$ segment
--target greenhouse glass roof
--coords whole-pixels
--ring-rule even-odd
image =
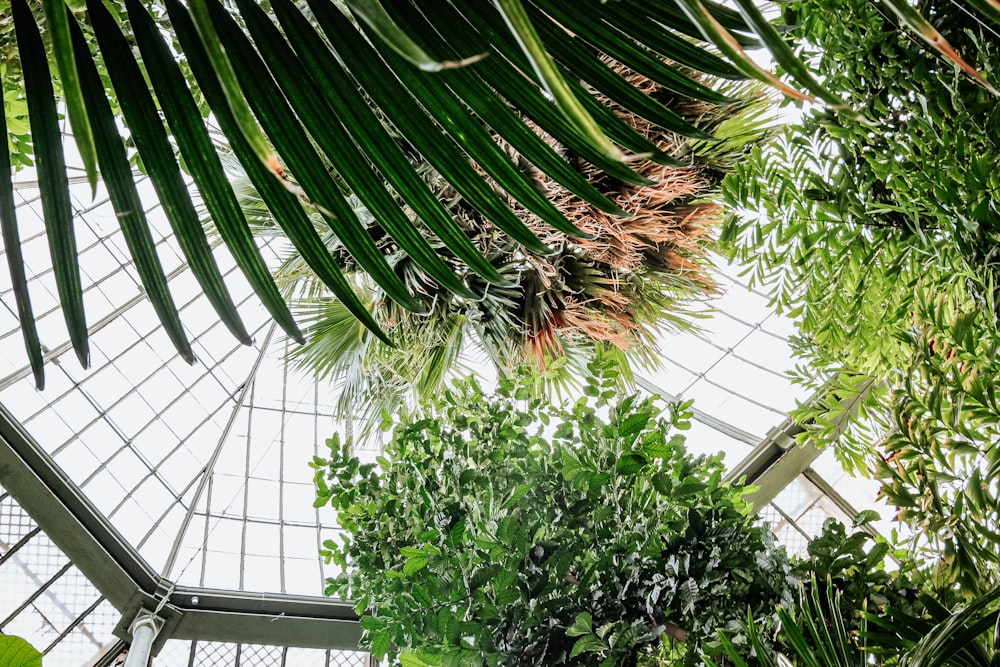
[[[83,371],[73,355],[58,307],[33,177],[29,169],[16,178],[20,232],[47,366],[47,388],[37,392],[24,354],[7,270],[0,272],[0,400],[4,446],[0,451],[0,631],[25,637],[47,652],[47,665],[108,664],[123,650],[135,614],[154,611],[163,621],[154,664],[364,664],[364,656],[354,651],[359,633],[351,605],[321,597],[326,571],[317,550],[337,530],[330,513],[313,509],[312,471],[306,464],[338,426],[331,417],[334,390],[288,368],[283,359],[289,343],[275,328],[222,248],[216,252],[255,344],[245,348],[232,339],[199,292],[157,207],[147,211],[181,315],[199,360],[191,367],[177,356],[144,297],[114,215],[101,189],[94,200],[82,178],[72,185],[92,351],[91,368]],[[732,467],[767,444],[780,456],[790,444],[786,412],[808,396],[790,382],[789,323],[772,312],[764,295],[746,288],[732,267],[718,268],[724,293],[700,332],[664,335],[661,346],[663,369],[640,378],[640,388],[672,398],[695,398],[696,420],[688,445],[696,451],[724,451]],[[764,513],[790,547],[799,549],[828,516],[846,517],[852,509],[831,490],[849,484],[827,456],[806,460],[781,481],[794,480]],[[283,248],[265,246],[269,258],[277,262]],[[139,192],[149,196],[149,184],[139,174]]]

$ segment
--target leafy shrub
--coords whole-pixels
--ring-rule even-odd
[[[892,548],[884,538],[877,538],[863,528],[866,524],[877,518],[878,514],[870,510],[857,515],[850,530],[836,519],[827,519],[820,534],[809,541],[807,557],[793,563],[793,573],[808,588],[819,586],[818,597],[823,600],[827,599],[827,588],[831,587],[835,592],[848,631],[860,631],[862,613],[867,610],[879,612],[889,607],[913,615],[919,615],[923,609],[917,600],[927,580],[918,570],[918,563],[903,550]]]
[[[777,602],[788,594],[789,562],[766,528],[755,525],[738,489],[724,483],[721,457],[693,457],[686,452],[684,435],[670,433],[690,427],[689,404],[673,405],[665,416],[651,399],[616,395],[613,369],[595,368],[584,398],[566,408],[532,397],[531,379],[503,382],[495,396],[486,396],[473,379],[456,384],[437,405],[420,413],[404,415],[378,464],[362,464],[336,436],[328,442],[332,457],[314,460],[320,505],[330,503],[338,512],[343,542],[325,541],[326,557],[341,566],[344,573],[328,582],[327,594],[356,600],[365,633],[363,642],[379,658],[398,655],[403,665],[633,665],[652,658],[695,664],[701,652],[718,652],[716,629],[726,627],[737,633],[748,609],[766,625]]]

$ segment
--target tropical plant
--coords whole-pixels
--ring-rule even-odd
[[[837,398],[802,418],[826,423],[824,412],[848,404],[861,388],[876,387],[866,393],[865,407],[889,405],[885,384],[895,369],[908,367],[912,347],[902,334],[911,326],[915,300],[921,291],[944,295],[955,306],[973,301],[989,309],[995,266],[997,172],[990,167],[1000,158],[1000,145],[993,129],[1000,120],[994,98],[979,87],[969,84],[938,59],[927,57],[904,29],[864,0],[803,0],[786,5],[786,20],[796,23],[804,56],[829,87],[868,111],[877,124],[814,110],[772,145],[757,150],[724,182],[723,191],[734,212],[721,238],[730,255],[751,265],[755,279],[773,281],[775,305],[798,322],[796,346],[805,362],[798,379],[819,388],[827,378],[839,378],[831,384]],[[948,2],[928,2],[922,8],[948,25],[949,38],[960,48],[981,54],[979,65],[991,77],[1000,61],[990,28]],[[870,434],[840,440],[842,458],[863,468]]]
[[[873,474],[883,482],[881,494],[898,509],[898,518],[914,528],[912,540],[917,549],[937,563],[936,575],[939,588],[956,582],[969,597],[981,595],[1000,584],[1000,436],[1000,406],[997,401],[997,379],[1000,375],[1000,334],[993,325],[992,309],[985,310],[972,303],[958,309],[942,295],[923,293],[914,308],[913,326],[904,336],[913,353],[908,367],[900,375],[901,386],[893,393],[895,423],[882,444],[886,456],[873,459]]]
[[[849,632],[861,631],[863,623],[863,611],[868,610],[879,612],[889,607],[911,615],[919,615],[923,609],[918,597],[928,579],[920,568],[920,562],[903,549],[895,548],[883,537],[876,537],[865,528],[879,516],[870,510],[855,516],[851,532],[839,521],[827,518],[820,534],[809,541],[806,556],[793,560],[793,573],[798,580],[808,587],[810,598],[826,599],[832,589],[836,592],[837,606],[843,618],[840,622]]]
[[[532,375],[502,381],[497,395],[486,396],[472,379],[456,382],[435,405],[405,415],[376,463],[362,464],[337,437],[329,441],[330,457],[315,459],[318,506],[332,505],[344,532],[324,542],[327,555],[344,573],[328,581],[327,594],[355,600],[365,633],[361,642],[379,658],[400,652],[401,664],[456,665],[633,665],[642,657],[694,664],[704,652],[718,652],[715,629],[739,630],[738,620],[750,605],[765,629],[769,610],[788,593],[789,562],[766,527],[756,525],[738,488],[723,483],[720,457],[693,457],[685,451],[683,435],[670,433],[690,427],[688,405],[674,405],[665,416],[650,398],[620,397],[613,367],[595,366],[582,399],[565,408],[534,396]]]
[[[969,603],[950,610],[929,596],[923,596],[929,620],[915,618],[899,613],[893,613],[887,618],[871,617],[872,625],[879,624],[881,632],[871,632],[871,639],[879,643],[877,651],[884,653],[886,644],[904,649],[899,664],[905,667],[1000,667],[1000,640],[997,629],[1000,625],[1000,587],[983,593]]]
[[[786,5],[786,21],[799,24],[803,56],[828,86],[854,104],[866,103],[875,124],[814,110],[773,145],[756,151],[724,182],[723,191],[734,211],[721,236],[731,255],[750,263],[755,279],[772,279],[774,304],[795,319],[798,331],[792,343],[803,364],[796,371],[797,380],[824,392],[823,399],[796,413],[814,441],[836,445],[839,458],[850,467],[885,479],[884,496],[917,526],[915,546],[942,554],[941,582],[960,581],[969,596],[996,584],[997,523],[992,502],[1000,472],[991,436],[998,415],[994,404],[996,322],[998,174],[991,166],[1000,160],[1000,145],[994,129],[1000,121],[993,96],[928,56],[893,19],[860,0],[802,0]],[[1000,60],[990,27],[950,2],[925,2],[920,9],[948,27],[947,37],[959,49],[979,53],[978,67],[993,77]],[[856,413],[844,428],[840,416]]]
[[[871,663],[868,653],[848,631],[845,617],[840,608],[840,597],[831,583],[821,588],[813,578],[810,586],[801,588],[798,605],[790,609],[778,608],[777,612],[781,623],[781,636],[792,649],[788,652],[797,659],[792,664],[799,664],[810,667],[865,667]],[[783,662],[777,653],[765,643],[759,635],[750,617],[744,626],[757,661],[762,667],[774,667],[789,663],[787,657]],[[724,633],[719,634],[725,655],[730,659],[735,667],[749,667],[742,654]],[[709,667],[719,667],[711,657],[705,660]],[[862,634],[867,631],[863,619]],[[819,594],[822,589],[826,595]]]
[[[778,609],[782,627],[780,635],[786,640],[789,650],[783,664],[775,651],[759,638],[751,622],[745,626],[755,653],[763,667],[788,664],[810,667],[856,667],[890,665],[901,667],[997,667],[1000,663],[1000,652],[997,648],[996,628],[1000,622],[1000,588],[990,591],[966,605],[951,610],[927,594],[921,597],[927,612],[918,617],[891,608],[882,613],[864,612],[860,631],[849,632],[837,593],[829,585],[826,598],[814,594],[818,589],[814,584],[812,596],[802,592],[799,604],[792,610]],[[720,636],[725,652],[736,667],[746,667],[746,663],[732,642]],[[709,658],[707,664],[715,666]]]
[[[704,140],[704,135],[618,76],[604,59],[608,57],[683,94],[716,102],[724,101],[669,62],[718,76],[750,76],[783,86],[744,53],[754,30],[806,90],[835,103],[798,61],[751,0],[738,0],[739,12],[706,0],[586,2],[409,3],[404,0],[312,0],[300,8],[288,0],[269,2],[270,15],[249,0],[226,7],[214,0],[164,1],[166,15],[155,20],[142,1],[66,3],[62,0],[2,0],[0,14],[12,20],[55,278],[70,338],[81,364],[89,361],[88,335],[53,81],[55,70],[77,146],[92,187],[102,175],[142,282],[172,342],[185,359],[193,358],[137,200],[129,159],[113,108],[118,107],[143,166],[148,172],[191,269],[223,322],[240,341],[249,341],[210,252],[175,157],[174,142],[232,255],[269,311],[291,337],[302,338],[253,243],[195,99],[203,96],[229,145],[294,244],[327,287],[364,323],[386,339],[327,253],[301,207],[302,200],[314,205],[357,263],[401,308],[420,309],[377,245],[378,239],[394,244],[450,292],[472,298],[464,279],[441,261],[441,255],[459,257],[476,278],[502,287],[504,277],[470,244],[406,159],[406,151],[420,153],[474,208],[529,251],[543,254],[549,250],[512,212],[523,205],[550,226],[572,236],[581,236],[490,138],[487,126],[502,134],[528,162],[600,210],[615,214],[619,209],[566,171],[565,164],[527,124],[526,118],[591,164],[628,184],[643,181],[627,164],[627,153],[668,160],[593,98],[581,81],[661,127]],[[41,349],[34,323],[14,215],[7,150],[0,157],[0,213],[23,336],[38,385],[43,382]],[[885,0],[902,18],[956,62],[961,60],[904,0]],[[356,195],[378,221],[380,235],[373,240],[345,198]],[[735,63],[730,66],[684,36],[700,31]],[[94,41],[81,39],[80,20],[93,27]],[[110,88],[97,76],[99,62],[107,69]],[[381,119],[390,120],[396,135],[387,134]],[[0,33],[9,47],[10,30]],[[420,233],[418,218],[431,235]],[[235,71],[258,73],[238,78]]]
[[[344,304],[326,289],[296,252],[274,273],[308,339],[306,344],[289,352],[295,363],[322,378],[332,378],[338,390],[339,416],[352,422],[354,437],[362,437],[378,424],[381,414],[432,396],[478,355],[504,376],[528,362],[557,389],[579,380],[596,347],[618,355],[622,377],[631,379],[631,361],[641,366],[656,363],[655,335],[663,328],[688,328],[695,308],[716,288],[706,269],[708,245],[722,209],[708,197],[748,143],[763,137],[772,118],[769,99],[745,85],[727,85],[720,92],[750,100],[716,107],[683,98],[618,66],[617,71],[640,87],[644,93],[716,137],[714,141],[691,142],[672,132],[665,132],[609,100],[607,106],[661,151],[687,167],[668,167],[645,159],[632,167],[649,181],[645,186],[626,185],[574,160],[566,147],[546,138],[599,191],[631,214],[627,218],[601,212],[538,171],[531,173],[537,187],[577,226],[592,237],[581,240],[551,229],[529,210],[517,211],[524,224],[556,251],[545,256],[524,253],[519,243],[483,219],[446,183],[427,174],[428,183],[470,240],[510,283],[505,287],[468,279],[473,300],[453,295],[407,256],[386,247],[389,261],[422,307],[422,313],[411,313],[395,305],[376,284],[360,271],[334,235],[324,234],[325,243],[383,330],[391,331],[395,346],[387,345],[349,313]],[[245,178],[234,185],[256,234],[283,237],[282,231]],[[456,257],[444,260],[457,271],[461,269]],[[361,210],[358,216],[375,225]]]

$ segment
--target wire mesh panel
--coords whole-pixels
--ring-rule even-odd
[[[789,554],[801,556],[806,554],[809,541],[820,534],[824,523],[829,519],[834,519],[847,525],[851,524],[853,517],[849,515],[803,475],[799,475],[780,493],[770,505],[762,509],[759,514],[760,518],[770,524],[778,542],[786,547]],[[857,509],[869,509],[868,503],[863,507]]]
[[[153,667],[368,667],[369,658],[367,653],[358,651],[342,651],[258,645],[195,641],[169,640],[152,662]]]
[[[44,663],[46,667],[79,666],[114,640],[112,632],[120,616],[50,539],[36,527],[34,522],[20,506],[7,494],[0,492],[0,631],[23,638],[45,654]]]

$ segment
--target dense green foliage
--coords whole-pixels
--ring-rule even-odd
[[[744,626],[761,667],[781,665],[777,654],[790,658],[792,664],[813,667],[994,667],[1000,663],[995,632],[1000,614],[1000,588],[987,589],[966,603],[961,590],[942,582],[905,551],[892,552],[883,538],[875,538],[863,529],[874,513],[863,513],[856,518],[854,532],[849,534],[843,525],[828,519],[821,534],[809,542],[808,557],[795,562],[794,571],[803,583],[796,604],[777,611],[782,626],[774,642],[765,642],[752,625]],[[725,653],[735,667],[746,667],[742,649],[720,636]]]
[[[997,380],[1000,375],[1000,338],[990,315],[972,305],[957,308],[941,297],[925,296],[916,306],[913,326],[905,335],[913,354],[908,367],[900,376],[901,385],[893,392],[895,424],[882,445],[887,457],[875,460],[875,475],[883,480],[883,496],[899,509],[898,518],[916,531],[916,544],[927,556],[938,561],[937,577],[939,587],[957,581],[969,595],[982,594],[1000,584],[1000,405],[997,399]]]
[[[994,128],[1000,125],[1000,109],[989,95],[935,58],[925,55],[909,35],[865,0],[805,0],[788,5],[788,20],[803,22],[796,30],[813,67],[834,90],[844,92],[876,122],[813,111],[774,145],[760,149],[725,182],[725,195],[736,211],[722,239],[733,256],[752,264],[756,277],[777,277],[776,304],[798,321],[798,346],[808,365],[803,380],[843,370],[885,378],[890,369],[906,367],[911,345],[899,337],[909,325],[919,289],[946,294],[954,304],[974,300],[987,309],[1000,216],[995,195],[1000,176],[993,167],[1000,159],[1000,144]],[[985,38],[987,28],[946,2],[931,12],[947,18],[954,42],[981,48],[983,70],[1000,69],[995,46]]]
[[[775,278],[774,302],[798,324],[793,344],[802,363],[795,373],[800,381],[821,391],[820,400],[798,412],[810,436],[834,445],[846,464],[885,479],[884,495],[915,528],[914,546],[940,561],[941,583],[960,581],[970,595],[997,582],[998,526],[996,508],[1000,462],[993,433],[1000,416],[995,399],[997,249],[1000,230],[998,198],[1000,151],[1000,108],[990,95],[938,59],[927,56],[905,30],[871,4],[858,0],[799,0],[786,5],[786,20],[795,27],[802,54],[830,88],[866,110],[868,121],[812,110],[770,147],[759,149],[723,186],[734,212],[722,236],[730,255],[748,263],[757,279]],[[1000,74],[1000,53],[989,27],[950,2],[923,2],[919,8],[947,28],[947,38],[961,50],[978,53],[977,66],[991,78]],[[835,424],[844,412],[857,413],[845,430]]]
[[[718,652],[716,629],[736,632],[749,607],[766,624],[775,604],[788,595],[789,563],[766,527],[755,526],[738,489],[723,483],[720,459],[687,455],[683,435],[670,433],[690,426],[686,405],[674,405],[666,416],[648,399],[617,396],[612,370],[586,384],[586,397],[566,409],[530,396],[529,380],[503,383],[497,395],[486,397],[472,379],[455,385],[432,410],[405,416],[377,464],[361,464],[337,438],[330,441],[331,459],[316,459],[319,504],[332,504],[345,533],[325,543],[328,557],[344,568],[344,575],[330,581],[326,593],[356,600],[365,632],[364,642],[378,658],[403,649],[402,664],[459,665],[633,665],[644,656],[665,656],[694,665],[703,651]]]
[[[847,631],[860,630],[861,613],[866,610],[881,610],[889,607],[919,615],[921,607],[917,599],[926,579],[918,570],[917,562],[901,551],[892,547],[884,538],[877,538],[865,529],[866,524],[878,517],[874,512],[868,510],[857,517],[850,531],[840,522],[830,519],[825,522],[821,533],[809,542],[806,556],[795,560],[793,570],[796,578],[810,588],[820,587],[817,593],[822,599],[827,596],[827,588],[835,589]]]

